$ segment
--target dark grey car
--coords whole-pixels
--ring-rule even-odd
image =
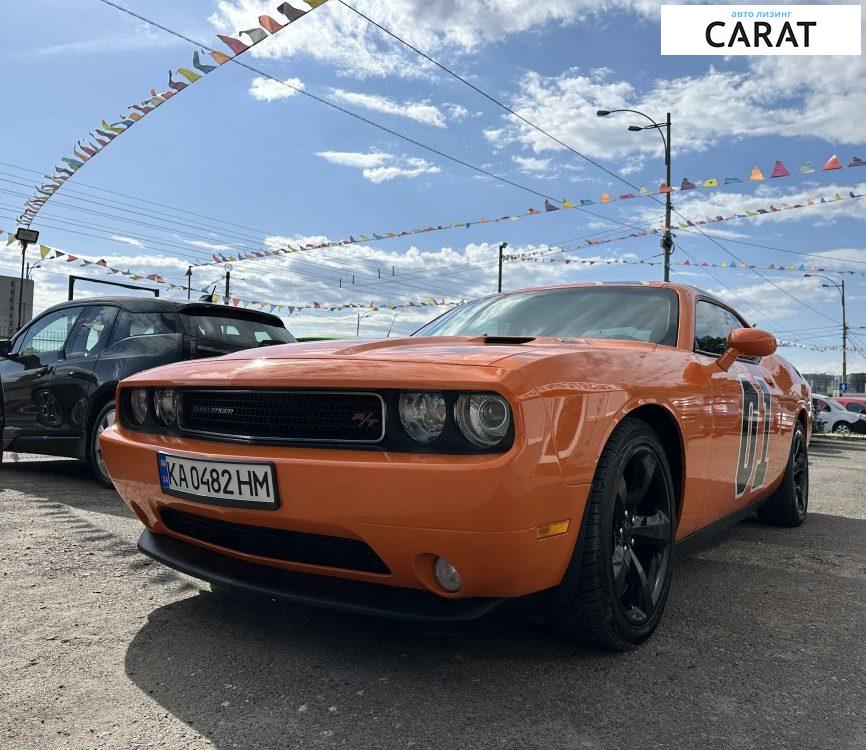
[[[67,302],[46,310],[9,340],[0,340],[0,383],[3,400],[3,450],[72,457],[90,462],[98,479],[110,487],[97,436],[114,420],[114,393],[119,381],[142,370],[186,359],[217,356],[249,348],[295,342],[278,317],[261,312],[204,303],[186,303],[137,297],[107,297]]]

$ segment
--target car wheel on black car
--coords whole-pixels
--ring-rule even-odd
[[[98,437],[115,422],[115,402],[111,401],[100,409],[95,419],[91,430],[90,441],[88,448],[88,459],[95,476],[105,487],[113,488],[113,483],[107,471]]]
[[[674,486],[664,450],[656,433],[643,421],[628,416],[617,426],[600,457],[588,502],[582,541],[576,547],[570,568],[554,598],[548,621],[556,630],[581,641],[612,650],[628,650],[643,642],[653,633],[661,618],[670,587],[675,518]]]
[[[800,526],[805,520],[808,506],[809,480],[808,448],[805,430],[799,420],[795,425],[789,459],[781,484],[777,489],[758,510],[758,516],[764,523],[789,527]]]

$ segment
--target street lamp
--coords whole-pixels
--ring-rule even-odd
[[[647,119],[651,124],[647,126],[630,125],[627,130],[634,132],[651,129],[657,129],[662,139],[664,146],[666,173],[666,184],[668,191],[665,195],[665,219],[664,234],[661,243],[664,253],[664,281],[670,281],[670,258],[673,246],[672,234],[670,227],[671,223],[672,203],[670,187],[671,183],[671,115],[667,113],[665,122],[659,123],[644,113],[636,110],[628,109],[621,109],[609,110],[601,109],[596,112],[598,117],[605,117],[614,113],[627,112],[639,115]],[[663,127],[666,132],[661,132]]]
[[[841,298],[842,320],[842,383],[847,389],[847,337],[848,327],[846,321],[846,309],[845,286],[844,278],[838,281],[830,277],[820,274],[805,274],[805,277],[812,278],[820,278],[830,282],[829,284],[823,283],[822,288],[834,288],[840,292]]]

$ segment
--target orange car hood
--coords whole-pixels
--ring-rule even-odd
[[[421,363],[483,366],[490,366],[508,357],[526,353],[529,344],[523,343],[490,343],[483,337],[419,337],[411,338],[388,339],[379,341],[339,341],[284,345],[242,351],[223,358],[246,360],[264,358],[268,360],[333,359],[365,361]],[[538,342],[554,343],[557,339],[535,339],[531,344]]]

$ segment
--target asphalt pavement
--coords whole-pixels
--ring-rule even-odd
[[[799,530],[769,528],[750,518],[679,560],[664,621],[654,637],[640,649],[624,655],[601,654],[563,640],[528,621],[495,619],[469,625],[424,627],[244,598],[226,598],[139,555],[134,547],[141,526],[113,491],[102,489],[75,461],[34,459],[4,464],[0,476],[0,737],[3,749],[203,748],[269,750],[300,748],[552,749],[557,748],[865,748],[866,736],[866,446],[815,442],[812,448],[810,517]]]

